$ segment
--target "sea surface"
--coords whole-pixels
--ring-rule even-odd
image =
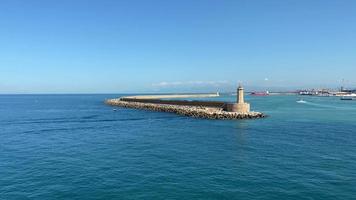
[[[253,110],[264,112],[269,118],[253,120],[212,120],[198,119],[167,113],[120,108],[116,111],[102,102],[106,99],[121,96],[118,94],[108,95],[0,95],[0,200],[30,199],[41,200],[64,199],[150,199],[154,200],[167,199],[283,199],[304,199],[337,200],[356,199],[356,101],[342,101],[335,97],[304,97],[305,103],[297,103],[301,96],[291,96],[245,97],[251,104]],[[236,96],[224,95],[217,100],[234,101]]]

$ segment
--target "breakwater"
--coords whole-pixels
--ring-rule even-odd
[[[220,96],[218,92],[216,93],[198,94],[170,94],[152,95],[146,95],[130,96],[124,97],[120,99],[129,99],[133,100],[137,99],[141,100],[156,99],[170,99],[187,98],[201,98],[216,97]]]
[[[154,99],[134,99],[125,97],[118,99],[112,99],[106,100],[106,104],[113,106],[117,106],[129,108],[142,109],[156,111],[176,113],[176,114],[193,117],[199,118],[214,119],[247,119],[262,118],[266,116],[263,113],[257,112],[247,112],[245,113],[224,111],[224,105],[227,103],[219,102],[179,101],[173,101]],[[212,106],[209,106],[210,102]]]
[[[192,106],[197,106],[212,107],[216,107],[220,108],[225,106],[226,102],[218,101],[197,101],[179,100],[171,100],[153,99],[133,99],[125,97],[122,98],[120,98],[121,101],[130,102],[150,103],[157,104],[166,104],[173,105]]]

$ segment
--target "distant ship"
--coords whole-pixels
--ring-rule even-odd
[[[251,92],[250,95],[257,96],[268,96],[269,94],[269,92],[267,91],[263,91],[265,92]]]

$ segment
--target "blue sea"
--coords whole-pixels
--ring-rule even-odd
[[[356,199],[356,101],[342,101],[336,97],[304,97],[305,103],[297,103],[299,96],[289,96],[245,97],[251,104],[252,110],[264,112],[269,118],[252,120],[214,120],[198,119],[167,113],[120,108],[115,112],[113,108],[102,103],[105,99],[121,96],[113,95],[0,95],[0,200],[34,199],[39,200],[66,199],[141,199],[163,200],[170,199],[260,199],[267,200],[306,199],[335,200]],[[234,101],[236,96],[224,95],[217,100]]]

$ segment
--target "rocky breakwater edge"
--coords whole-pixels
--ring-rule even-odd
[[[223,108],[212,107],[198,106],[176,105],[163,104],[151,103],[146,103],[131,101],[126,101],[119,99],[111,99],[104,101],[107,105],[123,107],[128,108],[141,109],[154,111],[167,112],[175,113],[179,115],[182,115],[196,118],[215,119],[254,119],[267,117],[263,113],[257,112],[253,112],[253,111],[245,113],[233,112],[228,112],[223,110]]]

